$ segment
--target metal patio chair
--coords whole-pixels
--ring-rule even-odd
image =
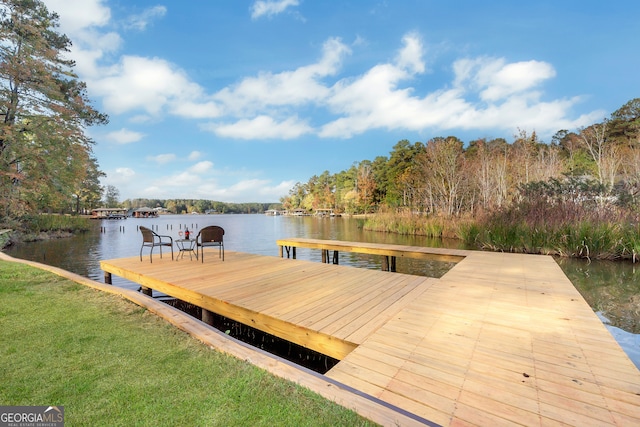
[[[140,252],[140,259],[142,262],[142,252],[145,247],[150,247],[150,260],[152,264],[152,258],[153,248],[157,246],[160,248],[160,256],[162,259],[162,247],[167,246],[171,248],[172,261],[174,259],[173,250],[173,240],[171,236],[163,236],[156,233],[150,229],[141,225],[139,228],[141,232],[143,237],[143,241],[142,246]]]
[[[200,256],[203,263],[204,259],[203,255],[205,246],[215,246],[219,247],[219,256],[224,262],[224,243],[223,239],[224,233],[224,229],[218,226],[208,226],[201,229],[196,238],[197,247],[200,251]]]

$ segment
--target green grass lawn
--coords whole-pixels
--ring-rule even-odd
[[[0,405],[41,405],[64,406],[66,426],[275,426],[339,426],[374,425],[353,412],[333,403],[306,389],[276,377],[248,363],[213,350],[138,306],[118,297],[97,291],[42,270],[21,264],[0,261]]]

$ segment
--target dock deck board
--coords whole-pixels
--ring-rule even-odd
[[[583,426],[640,425],[640,373],[551,257],[530,255],[460,251],[450,254],[463,259],[439,279],[227,251],[224,262],[209,254],[204,262],[154,258],[153,264],[133,258],[102,261],[101,269],[340,359],[325,376],[439,425],[578,425]],[[369,407],[366,413],[375,420]]]

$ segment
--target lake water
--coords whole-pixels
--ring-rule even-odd
[[[140,225],[152,228],[160,234],[169,235],[176,239],[186,226],[196,235],[199,229],[208,225],[219,225],[225,229],[225,250],[279,257],[279,248],[276,244],[277,239],[297,237],[434,247],[443,247],[464,249],[460,242],[366,231],[358,227],[358,220],[349,218],[332,218],[250,215],[166,215],[159,218],[93,221],[92,231],[70,238],[28,243],[5,249],[6,253],[12,256],[53,265],[102,282],[103,274],[99,266],[100,260],[140,255],[141,244]],[[640,268],[629,263],[607,262],[588,262],[581,260],[557,259],[558,263],[633,361],[640,369]],[[397,272],[434,277],[440,277],[452,267],[452,263],[434,262],[397,258]],[[380,257],[364,254],[340,253],[340,264],[380,270]],[[296,258],[321,262],[321,251],[298,248]],[[113,281],[116,286],[138,289],[139,285],[114,276]],[[148,248],[144,249],[143,256],[148,256]],[[153,253],[157,257],[157,247]]]

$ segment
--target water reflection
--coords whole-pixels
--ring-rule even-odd
[[[556,260],[568,277],[594,310],[603,314],[609,320],[611,324],[628,332],[636,334],[640,333],[640,267],[629,262],[595,261],[591,262],[580,260],[562,258]]]

